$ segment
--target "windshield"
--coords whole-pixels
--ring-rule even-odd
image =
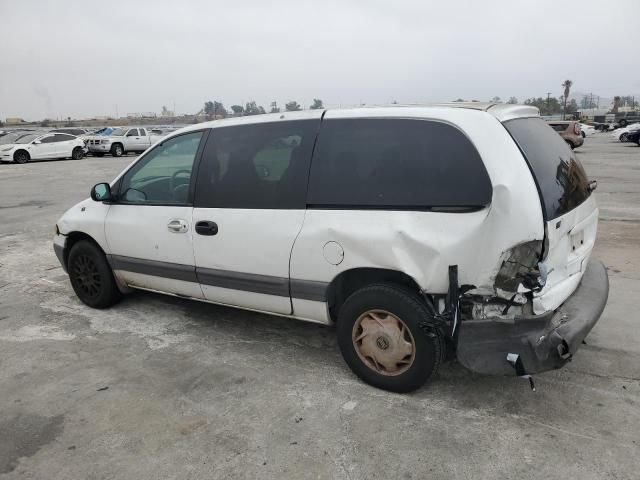
[[[11,133],[0,137],[0,145],[13,143],[22,135],[14,133]]]
[[[547,221],[558,217],[572,210],[586,200],[590,194],[589,182],[585,171],[573,152],[561,137],[540,118],[522,118],[506,121],[504,125],[518,145],[530,167],[538,187],[542,202],[544,216]]]
[[[114,129],[111,133],[112,136],[124,136],[126,132],[126,130],[121,128],[116,128],[118,129]]]
[[[40,136],[42,135],[40,134],[28,134],[18,138],[15,142],[15,143],[22,144],[30,143],[31,142]]]

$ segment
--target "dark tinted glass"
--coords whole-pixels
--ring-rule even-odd
[[[465,135],[453,126],[434,121],[399,119],[343,119],[323,121],[312,163],[309,187],[308,204],[318,207],[346,207],[406,209],[427,209],[435,207],[478,208],[490,204],[492,193],[492,186],[480,155]]]
[[[542,198],[543,210],[547,221],[556,218],[573,209],[584,201],[590,194],[587,176],[581,164],[562,138],[541,119],[537,118],[527,118],[508,121],[503,123],[522,151],[532,171]]]
[[[203,133],[202,130],[177,136],[167,140],[153,149],[132,166],[121,179],[119,199],[121,203],[137,204],[180,205],[188,204],[191,173],[193,165]]]
[[[304,208],[309,169],[309,164],[319,120],[302,120],[217,128],[212,130],[206,145],[198,174],[195,203],[195,207],[250,208],[256,209],[265,208],[281,209]]]
[[[136,129],[130,129],[127,134],[127,136],[138,136],[138,130]]]
[[[59,141],[55,139],[55,135],[52,135],[41,139],[41,143],[52,143],[57,141]]]
[[[63,134],[55,134],[53,138],[53,142],[61,142],[73,140],[73,137],[69,135]]]
[[[555,131],[560,132],[567,130],[568,125],[566,124],[549,124]]]

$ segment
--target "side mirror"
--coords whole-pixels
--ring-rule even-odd
[[[112,195],[109,183],[100,183],[93,186],[90,193],[92,200],[101,202],[108,201],[112,200]]]

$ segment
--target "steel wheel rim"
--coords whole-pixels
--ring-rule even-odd
[[[77,286],[88,298],[95,298],[100,294],[102,285],[102,280],[96,264],[88,255],[80,255],[75,260],[73,265],[74,279]]]
[[[361,361],[376,373],[387,376],[395,376],[403,374],[413,365],[416,350],[414,338],[406,324],[397,316],[387,311],[378,309],[371,309],[360,315],[354,324],[352,331],[352,341],[354,349]]]

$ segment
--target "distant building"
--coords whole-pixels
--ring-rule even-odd
[[[18,125],[23,123],[27,123],[21,118],[17,117],[7,117],[5,121],[6,125]]]
[[[129,119],[150,118],[156,118],[158,115],[154,112],[142,112],[138,113],[127,113],[127,118]]]

